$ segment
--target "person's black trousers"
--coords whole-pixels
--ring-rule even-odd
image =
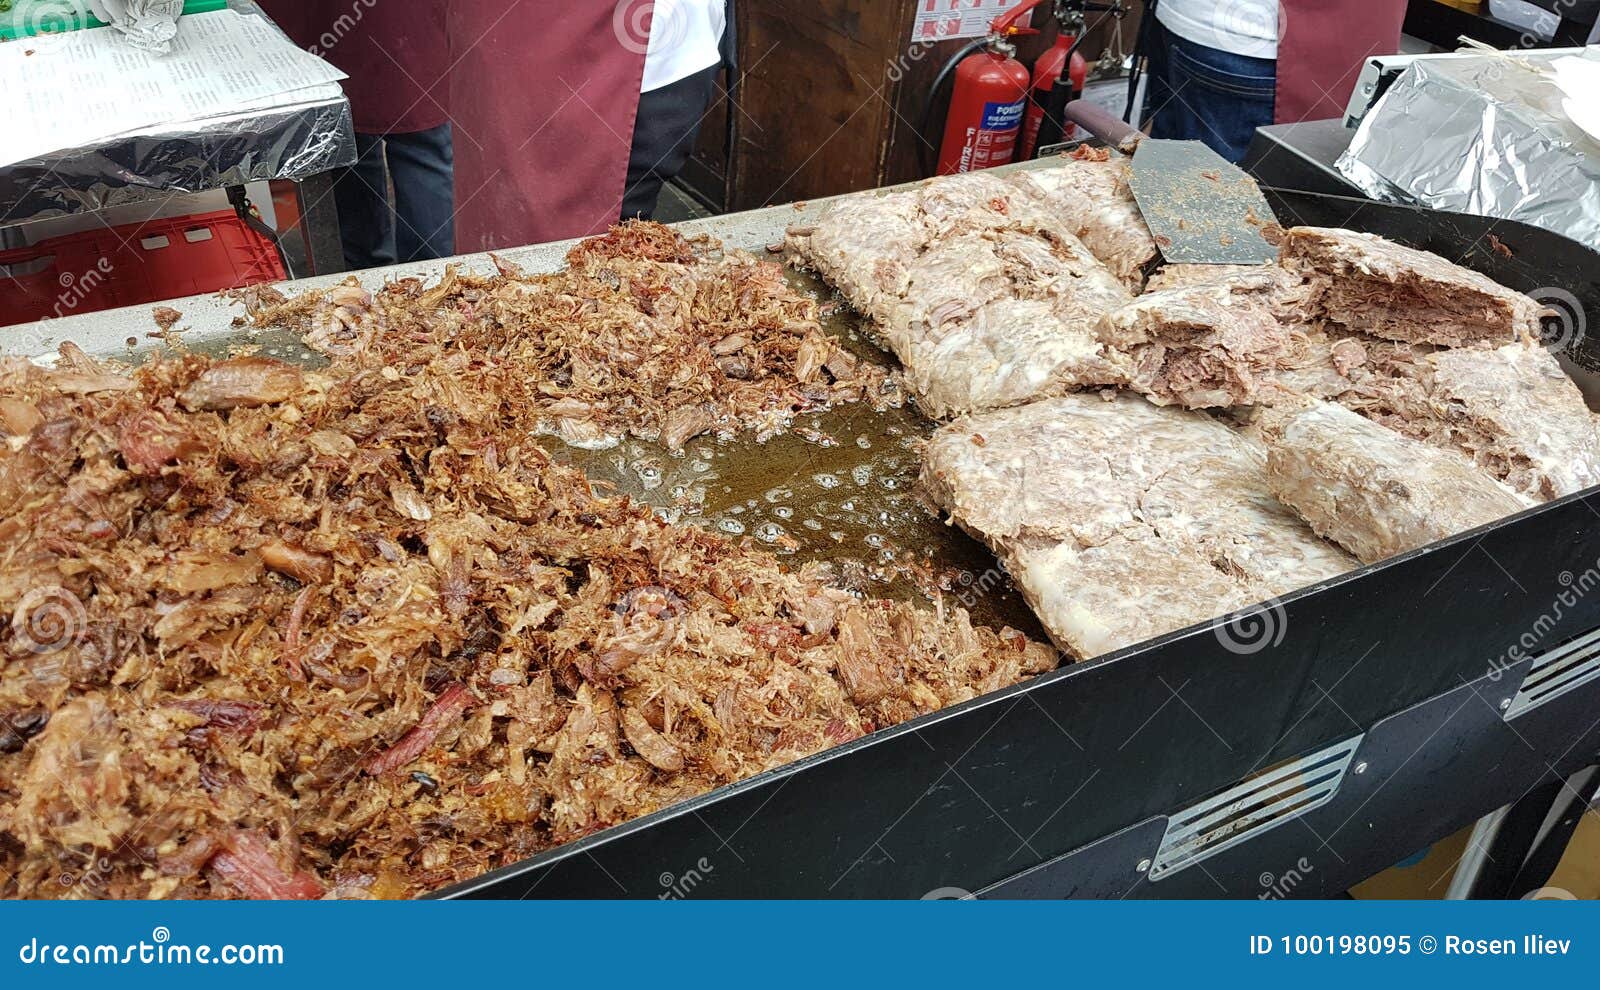
[[[700,127],[711,104],[723,66],[719,64],[667,86],[642,94],[633,136],[627,178],[621,213],[623,219],[652,219],[662,185],[681,171],[694,147]]]
[[[334,191],[347,269],[355,270],[448,257],[453,254],[453,153],[451,125],[447,123],[427,131],[383,135],[357,134],[358,163],[335,174]]]

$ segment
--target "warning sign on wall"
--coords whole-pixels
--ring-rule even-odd
[[[917,0],[912,36],[914,42],[930,42],[942,40],[980,37],[988,33],[990,23],[996,17],[1017,5],[1018,0]],[[1032,12],[1019,19],[1018,26],[1030,26]]]

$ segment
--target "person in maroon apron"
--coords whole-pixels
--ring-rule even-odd
[[[297,44],[333,63],[350,77],[342,83],[352,108],[359,158],[357,164],[334,174],[334,190],[346,264],[352,270],[453,255],[453,138],[449,110],[449,53],[446,32],[446,4],[416,0],[261,0],[262,7]]]
[[[1289,123],[1343,116],[1367,58],[1375,55],[1396,54],[1407,7],[1405,0],[1283,0],[1282,30],[1279,47],[1275,123]]]
[[[1397,52],[1407,0],[1149,0],[1141,45],[1149,59],[1151,132],[1153,137],[1200,140],[1231,161],[1243,160],[1257,127],[1341,116],[1367,56]]]
[[[457,157],[457,248],[466,253],[603,232],[619,217],[645,59],[645,45],[618,40],[612,2],[573,3],[560,0],[456,0],[451,23],[452,104],[461,134]]]
[[[692,73],[658,89],[646,85],[646,56],[683,56],[677,46],[705,40],[709,20],[704,0],[603,0],[587,3],[533,0],[455,0],[451,15],[452,109],[457,125],[456,190],[456,244],[463,253],[559,240],[603,232],[624,216],[649,216],[661,183],[682,165],[711,95],[716,66],[685,62],[683,69]],[[645,121],[640,121],[642,85],[646,86]],[[709,61],[722,62],[714,50]]]

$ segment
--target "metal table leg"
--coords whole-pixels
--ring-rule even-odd
[[[1490,863],[1491,848],[1500,829],[1512,806],[1507,805],[1477,820],[1469,837],[1466,851],[1457,866],[1445,898],[1451,900],[1470,899],[1475,885]]]
[[[1564,781],[1553,781],[1536,789],[1512,807],[1490,850],[1490,864],[1477,879],[1470,895],[1475,899],[1505,899],[1520,898],[1545,887],[1559,864],[1583,815],[1600,796],[1600,771],[1589,766]]]
[[[287,201],[289,216],[284,216],[280,207],[279,242],[286,262],[294,278],[346,271],[331,173],[321,173],[295,182],[273,183],[274,201],[282,206]]]
[[[1468,849],[1457,868],[1447,895],[1447,899],[1517,899],[1544,887],[1556,869],[1584,813],[1600,799],[1600,768],[1588,767],[1564,781],[1551,781],[1537,786],[1517,801],[1479,820],[1468,842]]]

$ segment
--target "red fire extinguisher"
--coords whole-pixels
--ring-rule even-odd
[[[1088,62],[1076,49],[1078,33],[1082,31],[1081,19],[1075,24],[1061,24],[1056,42],[1035,61],[1031,88],[1022,131],[1018,159],[1025,161],[1033,158],[1052,90],[1062,76],[1063,66],[1070,53],[1071,65],[1069,75],[1074,94],[1082,92],[1087,80]],[[1067,121],[1063,126],[1062,140],[1073,140],[1077,126]]]
[[[1013,57],[1016,49],[1005,40],[1006,34],[994,29],[980,50],[966,56],[958,63],[938,163],[938,175],[961,173],[1007,164],[1013,160],[1025,112],[1030,77],[1027,68]],[[1009,34],[1032,33],[1033,29],[1011,28]]]

